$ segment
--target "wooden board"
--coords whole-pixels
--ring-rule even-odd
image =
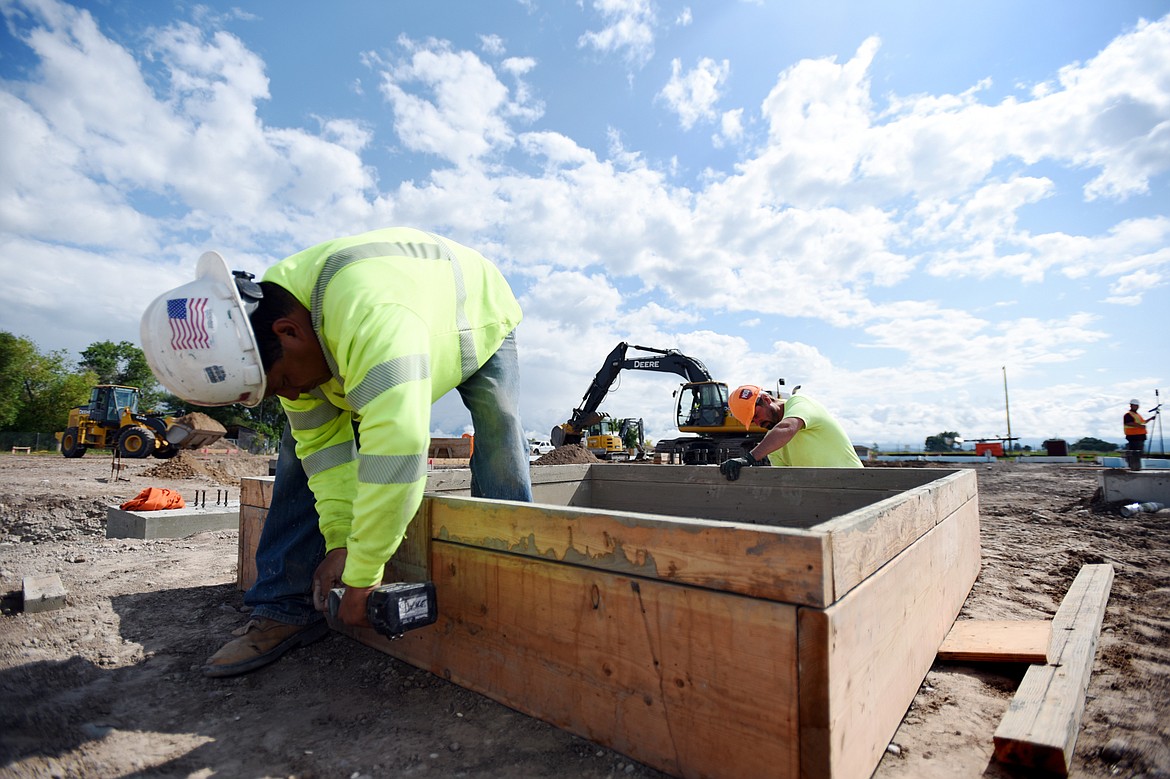
[[[1098,639],[1114,575],[1110,564],[1083,565],[1052,620],[1052,641],[1049,648],[1050,663],[1029,668],[994,736],[994,754],[998,761],[1038,769],[1052,773],[1067,774],[1071,763],[1082,717]]]
[[[439,615],[438,623],[390,642],[370,630],[344,630],[360,640],[405,661],[678,777],[796,777],[798,764],[795,607],[436,541],[432,547]]]
[[[262,531],[268,509],[249,505],[241,505],[239,512],[240,517],[237,566],[237,585],[238,589],[245,591],[251,588],[257,577],[257,570],[255,557],[261,531]]]
[[[789,603],[822,606],[828,602],[825,572],[828,564],[822,536],[801,531],[740,524],[611,512],[561,510],[553,512],[540,506],[463,498],[434,497],[430,500],[431,532],[435,539],[582,565],[617,573],[688,584]]]
[[[817,531],[829,533],[833,566],[831,600],[839,599],[928,531],[936,523],[945,520],[958,510],[978,512],[976,472],[969,470],[934,471],[936,480],[924,485],[907,489],[902,495],[877,502],[855,512],[835,518],[817,527]]]
[[[269,476],[267,477],[248,477],[240,479],[240,505],[245,506],[252,506],[266,509],[270,506],[275,477]]]
[[[955,619],[977,575],[980,563],[979,516],[973,501],[957,510],[831,607],[823,610],[801,608],[799,612],[800,702],[802,777],[859,777],[871,775],[933,662],[937,649]]]
[[[960,620],[955,622],[939,649],[937,655],[939,660],[957,662],[1004,662],[1047,663],[1049,646],[1052,636],[1052,623],[1048,620]]]

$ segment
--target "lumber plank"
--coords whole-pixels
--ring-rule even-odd
[[[771,484],[757,485],[726,482],[712,485],[683,483],[666,486],[600,478],[594,478],[589,506],[596,509],[629,511],[648,514],[740,522],[792,528],[808,528],[898,494],[892,490],[857,490],[839,486],[835,488],[782,488]]]
[[[590,478],[609,481],[629,481],[641,484],[661,484],[671,487],[682,484],[738,486],[757,481],[765,481],[785,488],[881,490],[905,491],[937,480],[948,474],[969,469],[953,468],[865,468],[857,469],[770,467],[744,471],[737,482],[730,484],[714,465],[678,466],[626,463],[619,466],[605,465],[590,466]]]
[[[1113,567],[1109,564],[1083,565],[1052,620],[1052,638],[1049,648],[1049,664],[1030,666],[994,736],[994,754],[997,761],[1068,775],[1082,718],[1099,635],[1114,575]]]
[[[1049,646],[1052,636],[1052,623],[1048,620],[957,620],[938,649],[938,660],[961,662],[1006,662],[1047,663]]]
[[[968,469],[950,472],[930,483],[910,489],[897,497],[884,500],[819,525],[816,530],[828,533],[830,537],[832,568],[832,600],[839,599],[927,532],[936,522],[943,521],[957,511],[978,511],[977,482],[975,471]]]
[[[246,591],[255,583],[257,576],[255,557],[257,548],[268,510],[266,507],[242,504],[239,510],[239,529],[237,571],[237,588]]]
[[[533,716],[679,777],[795,777],[799,766],[796,712],[796,610],[793,606],[436,541],[432,549],[439,614],[438,623],[392,642],[365,628],[343,631],[378,649]]]
[[[789,603],[822,606],[828,604],[825,538],[817,533],[728,522],[720,523],[676,517],[657,517],[644,514],[565,509],[551,512],[539,506],[455,497],[430,498],[431,534],[435,539],[576,564],[622,574],[683,583]]]
[[[936,651],[966,599],[978,573],[980,563],[979,516],[975,500],[967,502],[828,609],[800,608],[798,615],[799,634],[801,775],[809,779],[825,777],[864,777],[872,774],[935,658]]]
[[[266,477],[245,477],[240,479],[240,505],[245,506],[250,506],[267,508],[270,504],[275,477],[268,476]]]

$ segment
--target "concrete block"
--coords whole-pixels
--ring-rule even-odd
[[[66,591],[58,575],[54,574],[23,577],[23,600],[25,613],[39,613],[63,608],[66,604]]]
[[[150,511],[127,511],[114,506],[108,508],[106,538],[135,538],[142,539],[177,538],[214,530],[234,530],[239,528],[239,501],[217,505]]]
[[[1104,501],[1149,502],[1157,502],[1170,505],[1170,472],[1164,469],[1136,471],[1109,469],[1098,474],[1099,483]]]

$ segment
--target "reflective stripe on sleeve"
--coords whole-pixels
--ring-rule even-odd
[[[358,482],[370,484],[411,484],[426,476],[426,454],[394,455],[372,455],[362,453],[359,458],[358,473]]]
[[[290,411],[286,412],[289,422],[294,430],[311,430],[323,426],[338,417],[341,413],[341,409],[328,403],[324,403],[309,411],[299,412]]]
[[[371,401],[384,392],[405,383],[430,378],[429,354],[416,354],[397,357],[377,365],[369,371],[359,384],[347,391],[346,398],[351,407],[359,413]]]
[[[334,467],[354,461],[357,457],[357,450],[353,441],[349,441],[331,446],[310,455],[301,461],[306,474],[310,477]]]

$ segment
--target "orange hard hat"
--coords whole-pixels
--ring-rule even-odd
[[[738,387],[731,395],[729,401],[729,407],[731,414],[747,428],[750,428],[755,412],[755,408],[757,400],[762,391],[761,386],[748,384]]]

